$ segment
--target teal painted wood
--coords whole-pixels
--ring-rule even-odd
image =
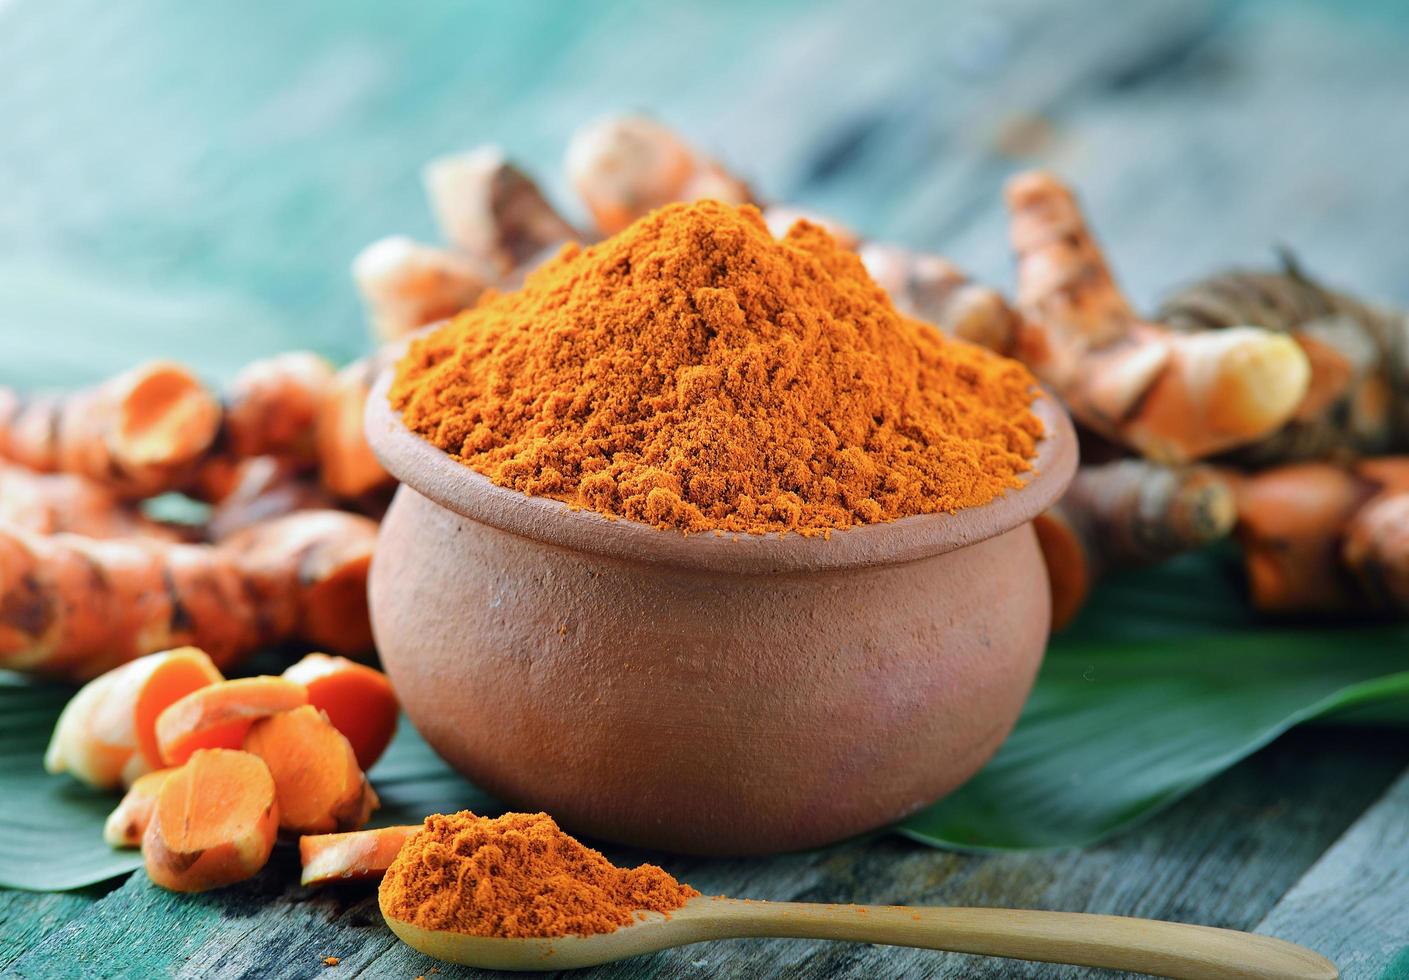
[[[1257,929],[1271,935],[1297,935],[1334,959],[1347,977],[1363,976],[1399,980],[1409,975],[1409,881],[1409,868],[1402,856],[1409,852],[1409,774],[1404,776],[1351,828],[1283,898]]]
[[[1404,768],[1409,746],[1391,741],[1367,748],[1358,732],[1300,732],[1252,759],[1138,830],[1087,850],[988,857],[945,853],[889,837],[852,842],[823,850],[762,860],[723,861],[675,858],[604,847],[609,856],[622,863],[654,860],[706,892],[785,900],[1011,906],[1140,915],[1250,929]],[[152,886],[141,872],[9,966],[15,977],[102,977],[343,978],[351,976],[413,978],[437,965],[400,945],[382,924],[370,887],[302,890],[292,849],[280,849],[271,867],[250,883],[198,896],[173,895]],[[786,941],[743,941],[688,948],[579,975],[588,978],[812,976],[1067,977],[1089,976],[1085,971],[881,947]],[[489,975],[441,967],[445,980]],[[330,954],[342,960],[336,970],[325,972],[320,960]]]
[[[100,895],[92,891],[43,894],[38,894],[0,889],[0,972],[6,970],[12,962],[35,946],[45,937],[70,921],[86,914]]]

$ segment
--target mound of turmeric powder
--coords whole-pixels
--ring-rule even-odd
[[[568,245],[515,292],[492,295],[413,345],[399,364],[389,398],[409,428],[500,485],[666,529],[825,534],[835,529],[981,505],[1020,483],[1043,429],[1030,410],[1035,382],[1021,364],[944,338],[931,327],[900,316],[857,259],[816,225],[798,221],[782,240],[772,238],[757,208],[706,201],[662,207],[592,248]]]
[[[671,912],[699,893],[652,864],[624,870],[562,831],[548,814],[509,813],[491,820],[463,810],[457,814],[428,816],[421,829],[406,839],[380,885],[379,900],[384,915],[431,930],[446,930],[481,936],[544,937],[606,933],[631,923],[640,911]]]

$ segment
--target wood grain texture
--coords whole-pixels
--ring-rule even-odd
[[[429,929],[384,913],[387,926],[407,945],[435,959],[485,970],[569,970],[608,965],[689,945],[750,938],[815,939],[963,953],[1021,961],[1088,966],[1190,980],[1338,980],[1338,969],[1318,953],[1274,937],[1192,924],[1127,917],[1023,909],[776,902],[699,895],[668,914],[645,914],[624,928],[592,935],[513,938],[471,935],[446,929]]]
[[[1409,866],[1409,777],[1407,773],[1298,881],[1257,928],[1259,932],[1280,936],[1295,935],[1336,959],[1346,977],[1402,978],[1409,975]]]

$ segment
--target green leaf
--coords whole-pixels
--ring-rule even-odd
[[[34,683],[0,672],[0,766],[0,886],[37,891],[62,891],[97,883],[140,868],[143,862],[137,850],[112,850],[102,839],[103,823],[120,796],[92,789],[67,776],[52,776],[42,769],[42,757],[51,730],[73,689],[57,685]],[[417,823],[428,813],[467,808],[492,815],[503,809],[488,796],[451,771],[403,718],[394,742],[370,773],[383,805],[374,815],[371,826]]]
[[[1018,849],[1078,846],[1092,843],[1153,814],[1297,724],[1333,712],[1375,703],[1409,718],[1409,627],[1285,632],[1253,631],[1115,644],[1064,643],[1053,648],[1017,728],[988,767],[960,790],[902,823],[901,832],[925,843],[968,849]]]
[[[55,777],[43,771],[42,758],[52,727],[73,690],[61,686],[30,684],[0,673],[0,750],[0,882],[0,886],[40,891],[66,890],[92,884],[128,872],[142,864],[136,851],[113,851],[102,839],[102,825],[117,798],[91,789],[67,777]]]

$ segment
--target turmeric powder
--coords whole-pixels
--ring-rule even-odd
[[[838,247],[822,228],[799,221],[781,241],[773,238],[757,208],[705,201],[667,206],[593,247],[567,246],[516,292],[494,295],[414,343],[399,364],[389,398],[409,428],[502,486],[665,529],[825,535],[835,529],[981,505],[1021,483],[1043,428],[1031,411],[1034,380],[1020,364],[945,338],[932,328],[900,315],[854,254]]]
[[[463,811],[449,815],[432,815],[405,841],[380,884],[379,899],[383,915],[428,929],[510,938],[600,934],[631,924],[641,911],[675,911],[699,893],[652,864],[623,869],[562,831],[548,814],[509,813],[491,820]]]

